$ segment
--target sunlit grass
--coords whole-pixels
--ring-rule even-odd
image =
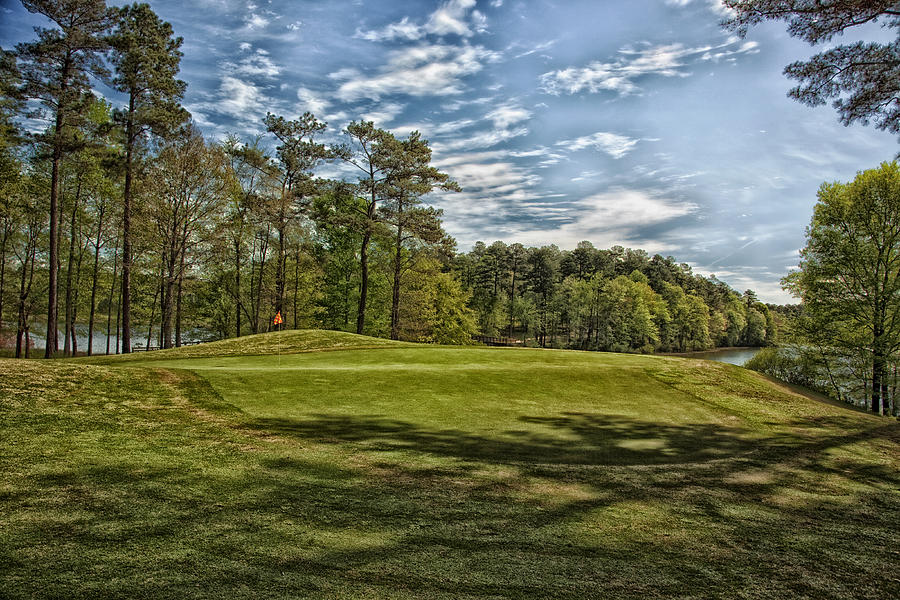
[[[312,347],[367,345],[369,340],[318,332],[294,338],[295,354],[268,354],[264,336],[254,343],[258,356],[212,356],[184,361],[173,352],[127,358],[118,365],[0,361],[0,589],[9,597],[534,597],[734,597],[888,598],[900,596],[900,583],[886,563],[896,563],[900,546],[900,424],[789,392],[741,368],[688,359],[536,350],[417,346],[311,352]]]

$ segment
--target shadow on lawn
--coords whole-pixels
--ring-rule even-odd
[[[609,415],[568,413],[552,417],[522,417],[523,429],[490,436],[454,430],[438,430],[379,416],[341,417],[319,414],[306,419],[264,419],[241,425],[289,443],[259,446],[252,452],[210,455],[207,445],[172,445],[170,461],[148,466],[132,455],[102,466],[71,458],[36,478],[19,501],[32,503],[46,491],[65,511],[58,517],[30,522],[30,535],[41,537],[50,558],[27,559],[0,547],[0,560],[23,574],[30,569],[54,569],[55,579],[41,588],[46,595],[105,595],[65,584],[83,568],[117,583],[111,596],[198,597],[331,596],[634,598],[659,597],[774,597],[867,598],[900,596],[900,585],[877,557],[891,556],[900,542],[895,523],[900,510],[898,473],[853,453],[837,460],[831,453],[863,439],[896,441],[900,430],[895,424],[865,428],[859,419],[802,419],[790,424],[796,434],[759,436],[740,428],[709,425],[665,425]],[[54,555],[55,546],[76,551]]]
[[[345,416],[315,414],[303,419],[267,418],[253,420],[249,425],[253,429],[302,441],[330,444],[351,444],[364,451],[411,451],[449,458],[492,464],[529,463],[565,465],[628,466],[699,463],[715,459],[767,461],[787,454],[808,455],[867,439],[886,437],[900,442],[900,429],[891,423],[875,429],[861,429],[859,419],[836,417],[817,417],[789,422],[790,431],[782,435],[760,435],[743,428],[711,424],[671,425],[619,416],[570,412],[554,417],[520,416],[521,422],[539,426],[542,431],[514,430],[487,435],[451,429],[439,430],[377,415]]]
[[[733,457],[752,451],[757,445],[745,430],[712,424],[688,425],[663,425],[615,416],[578,413],[566,413],[556,417],[520,417],[521,422],[540,426],[540,430],[514,430],[491,435],[483,435],[452,429],[438,430],[380,416],[342,416],[316,414],[304,419],[270,418],[253,420],[251,428],[301,440],[332,444],[351,443],[366,451],[392,451],[405,450],[464,460],[495,464],[523,462],[568,465],[644,465],[701,461],[725,456]]]
[[[433,552],[481,557],[468,567],[475,573],[495,571],[489,564],[515,565],[530,556],[530,577],[508,572],[505,585],[478,587],[479,591],[505,596],[580,596],[600,593],[624,597],[654,594],[666,597],[712,589],[716,597],[807,596],[826,598],[870,598],[895,596],[900,584],[869,557],[895,555],[900,539],[895,526],[900,512],[900,475],[886,465],[860,459],[851,452],[839,459],[831,454],[864,439],[898,445],[900,429],[893,423],[867,428],[857,419],[837,416],[796,419],[785,434],[754,435],[742,428],[713,425],[664,425],[616,416],[566,412],[556,417],[522,417],[521,422],[542,427],[543,432],[516,430],[490,437],[456,430],[435,430],[387,417],[315,415],[307,419],[266,419],[253,421],[253,427],[304,443],[351,446],[354,453],[377,453],[376,469],[362,471],[361,496],[370,499],[357,506],[332,505],[342,527],[352,527],[359,509],[378,523],[401,527],[404,536],[387,548],[329,553],[323,561],[363,572],[386,563],[426,562]],[[394,575],[397,582],[422,592],[473,592],[460,572],[453,587],[444,587],[435,573]],[[569,525],[594,519],[610,510],[600,521],[602,534],[592,535]],[[306,468],[290,460],[266,463],[274,472],[287,473]],[[485,469],[500,469],[506,476],[477,475]],[[579,592],[563,593],[575,578]],[[282,497],[284,489],[276,485],[268,493]]]

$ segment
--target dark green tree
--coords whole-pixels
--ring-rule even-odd
[[[900,41],[896,38],[888,43],[858,41],[853,43],[833,46],[805,61],[794,62],[784,69],[785,75],[799,81],[799,85],[789,91],[789,96],[809,106],[823,105],[830,99],[844,125],[873,122],[877,128],[900,134]],[[879,22],[883,28],[896,30],[900,25],[900,5],[894,0],[724,0],[723,4],[734,11],[734,16],[723,24],[743,36],[750,26],[766,21],[785,21],[789,34],[813,45],[828,43],[849,29]]]
[[[351,140],[349,144],[335,148],[335,154],[362,172],[357,181],[355,192],[363,203],[358,209],[363,211],[362,218],[363,233],[360,248],[360,290],[358,303],[356,332],[361,335],[365,330],[366,311],[369,283],[369,246],[379,225],[378,204],[384,198],[386,186],[391,177],[391,169],[397,164],[391,160],[392,149],[396,147],[397,140],[391,133],[375,127],[372,121],[353,121],[346,127],[345,132]]]
[[[306,112],[298,120],[290,120],[268,113],[265,119],[267,131],[275,136],[280,143],[276,148],[276,156],[280,189],[269,205],[270,213],[278,238],[278,253],[275,278],[275,300],[274,313],[284,314],[284,307],[286,271],[286,242],[291,224],[297,221],[318,189],[318,182],[314,179],[313,171],[320,162],[334,156],[325,145],[315,142],[315,136],[326,129],[326,123],[318,121],[312,113]]]
[[[35,28],[38,40],[17,45],[16,56],[23,84],[23,96],[41,101],[43,108],[42,112],[53,123],[46,140],[49,147],[51,174],[49,197],[49,254],[48,258],[49,284],[45,357],[51,357],[58,348],[58,293],[57,278],[59,259],[59,199],[60,165],[71,146],[72,129],[81,120],[88,97],[89,77],[106,75],[100,56],[107,46],[104,34],[110,27],[110,14],[103,0],[22,0],[23,6],[30,12],[46,16],[56,28]]]
[[[437,188],[446,191],[460,191],[458,184],[447,175],[431,165],[431,148],[418,131],[414,131],[405,140],[393,140],[386,161],[390,162],[391,175],[385,182],[385,202],[382,206],[385,221],[394,226],[394,251],[391,318],[390,323],[391,339],[399,339],[401,280],[402,273],[410,266],[412,255],[408,250],[417,245],[436,246],[445,241],[452,254],[452,245],[441,226],[441,211],[423,205],[422,197]]]
[[[125,175],[123,192],[122,233],[122,353],[131,352],[131,278],[133,265],[131,228],[135,153],[148,132],[163,136],[175,131],[190,115],[179,105],[187,85],[176,78],[182,55],[180,49],[182,38],[175,38],[170,24],[160,19],[147,4],[135,4],[115,9],[116,29],[108,39],[112,52],[111,59],[115,72],[110,84],[117,90],[127,95],[128,105],[119,116],[124,128],[124,167]]]

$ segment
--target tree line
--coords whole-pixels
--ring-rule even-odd
[[[207,141],[181,104],[187,85],[178,79],[182,39],[144,3],[109,9],[101,0],[68,1],[23,1],[26,9],[46,16],[55,27],[36,29],[36,39],[0,54],[0,333],[18,356],[28,356],[35,337],[45,337],[45,356],[77,354],[86,332],[88,354],[95,352],[94,333],[105,333],[105,352],[176,346],[196,337],[221,338],[284,328],[323,327],[394,338],[445,343],[469,343],[473,336],[500,336],[534,345],[622,351],[693,350],[722,345],[771,343],[776,329],[773,315],[749,291],[742,296],[718,280],[693,275],[687,265],[632,249],[597,250],[587,241],[570,253],[552,246],[533,248],[499,242],[461,254],[442,226],[442,213],[425,202],[430,192],[459,190],[457,183],[431,164],[431,148],[417,131],[402,138],[362,120],[349,123],[338,140],[322,141],[327,125],[308,112],[296,119],[268,113],[256,136],[230,135],[220,142]],[[90,90],[100,80],[121,94],[122,106],[114,106]],[[345,176],[329,180],[316,175],[324,164],[339,165]]]
[[[697,276],[688,265],[660,255],[649,256],[646,251],[615,246],[610,249],[597,249],[588,241],[580,242],[573,251],[561,250],[555,246],[531,247],[498,241],[488,246],[479,241],[470,252],[458,255],[453,263],[465,290],[471,294],[470,306],[474,310],[480,335],[530,338],[538,346],[626,352],[686,352],[722,346],[760,346],[775,342],[778,317],[749,290],[740,294],[714,277]]]

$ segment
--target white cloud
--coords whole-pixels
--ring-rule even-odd
[[[434,147],[443,151],[452,151],[466,149],[475,149],[488,148],[517,137],[525,136],[530,132],[527,128],[522,127],[513,129],[496,129],[468,135],[448,142],[439,144],[435,143]]]
[[[353,37],[375,42],[402,40],[416,41],[430,34],[438,36],[455,35],[466,37],[470,37],[476,33],[482,33],[486,31],[487,23],[487,17],[478,10],[472,10],[476,4],[476,0],[448,0],[428,16],[424,24],[413,23],[407,15],[398,22],[389,24],[380,29],[367,30],[357,29]]]
[[[719,15],[725,17],[729,17],[733,15],[734,11],[723,4],[722,0],[704,0],[710,10]],[[692,3],[694,0],[665,0],[666,4],[671,6],[684,7]]]
[[[255,85],[232,76],[225,76],[222,80],[218,92],[218,100],[213,103],[208,103],[204,106],[207,110],[211,109],[243,121],[257,119],[261,115],[265,108],[271,105],[264,93]]]
[[[377,100],[384,95],[398,93],[421,97],[459,94],[463,91],[461,79],[481,71],[485,62],[497,60],[499,55],[480,46],[422,45],[392,52],[386,65],[375,75],[368,77],[346,70],[334,73],[330,77],[337,80],[347,79],[339,87],[336,94],[342,101],[353,101],[366,98]]]
[[[467,14],[476,4],[476,0],[449,0],[431,14],[425,25],[425,31],[439,35],[455,34],[462,36],[471,36],[472,32],[469,27],[466,21]]]
[[[470,127],[478,122],[473,119],[466,118],[436,123],[430,121],[406,123],[390,127],[390,130],[396,134],[405,135],[411,131],[419,131],[425,136],[429,138],[436,136],[444,136],[448,134],[458,134],[461,130]]]
[[[483,120],[490,121],[493,126],[490,130],[455,136],[449,140],[436,145],[436,147],[444,151],[452,151],[464,149],[473,149],[488,148],[509,140],[529,134],[529,129],[519,124],[530,119],[532,113],[514,102],[508,102],[495,108],[484,115]],[[445,133],[453,133],[452,129]]]
[[[259,48],[254,54],[243,58],[237,63],[229,62],[225,62],[222,66],[227,73],[248,76],[261,76],[269,78],[273,78],[279,75],[281,70],[268,56],[268,52]],[[242,50],[245,50],[242,45]]]
[[[569,204],[555,205],[553,221],[560,223],[549,227],[535,228],[523,227],[505,239],[531,245],[544,245],[550,240],[564,248],[573,248],[579,241],[589,240],[599,247],[609,247],[616,244],[629,245],[638,245],[649,252],[660,252],[670,250],[671,246],[659,240],[639,237],[639,229],[689,215],[697,210],[697,206],[691,203],[683,203],[655,196],[644,191],[621,188],[596,194]]]
[[[245,19],[245,24],[248,29],[260,29],[265,28],[269,24],[269,20],[264,17],[260,15],[255,13],[251,13],[251,15]]]
[[[517,105],[508,103],[500,106],[485,115],[485,117],[493,122],[496,128],[505,129],[520,122],[529,120],[531,116],[531,112]]]
[[[599,151],[605,152],[615,159],[620,159],[629,153],[636,145],[641,140],[609,132],[598,132],[587,136],[583,136],[572,140],[563,140],[555,144],[571,151],[576,151],[591,147]]]
[[[688,48],[679,43],[638,49],[626,48],[619,50],[619,57],[609,62],[594,61],[581,68],[571,67],[542,74],[540,80],[543,91],[554,95],[573,94],[583,91],[594,93],[608,91],[623,95],[638,92],[637,80],[649,76],[674,77],[686,77],[690,74],[686,69],[689,62],[717,60],[723,57],[754,52],[758,51],[754,42],[748,42],[732,50],[721,50],[737,43],[737,38],[731,37],[725,43],[715,46]]]
[[[304,111],[308,111],[319,117],[327,110],[331,103],[307,88],[300,86],[297,90],[297,97],[301,104],[300,108]]]
[[[520,53],[514,56],[515,59],[521,58],[539,52],[541,52],[550,48],[556,44],[558,40],[554,39],[536,45],[527,50]],[[513,44],[510,49],[517,46],[521,48],[521,45]]]
[[[371,30],[365,31],[358,28],[355,33],[354,37],[376,42],[387,41],[398,39],[409,40],[419,40],[424,34],[422,27],[409,21],[409,17],[404,17],[400,22],[391,24],[379,30]]]
[[[376,126],[381,127],[390,122],[405,109],[405,105],[397,103],[386,103],[381,105],[377,106],[362,114],[363,119],[374,122]]]

